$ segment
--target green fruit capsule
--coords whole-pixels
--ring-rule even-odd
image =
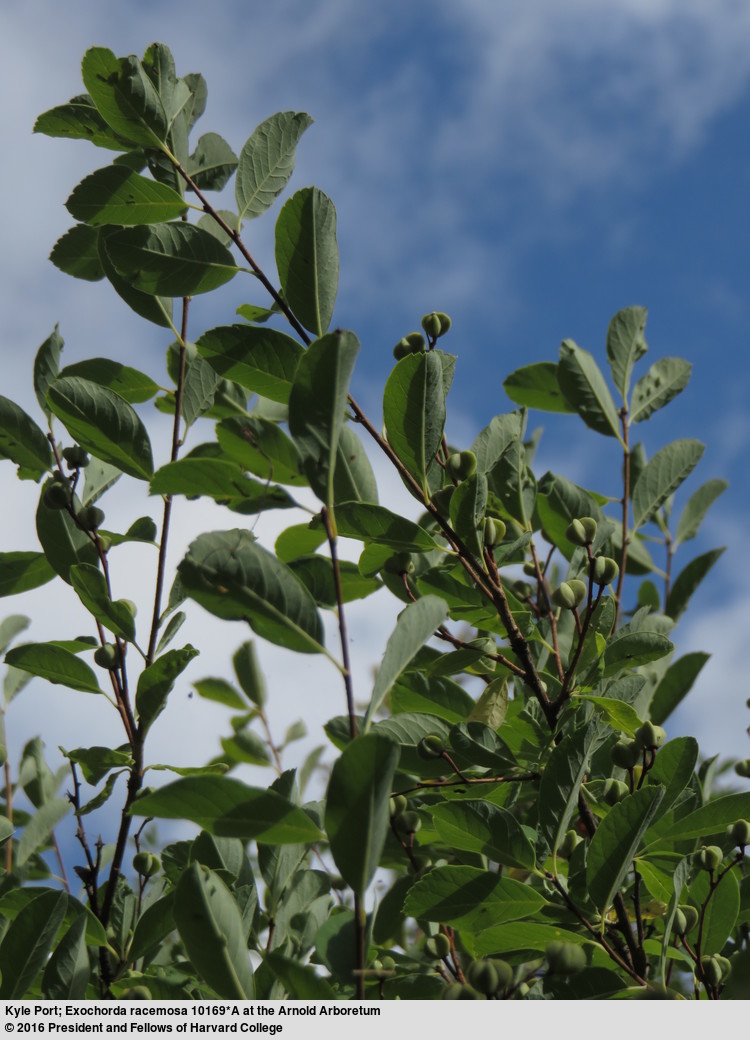
[[[607,804],[611,806],[617,804],[630,793],[627,784],[620,780],[613,778],[608,778],[605,782],[602,791],[602,800]]]
[[[597,584],[602,585],[607,585],[612,583],[617,577],[619,573],[619,567],[616,561],[609,557],[602,556],[595,559],[594,570],[594,579]]]
[[[396,962],[394,958],[390,956],[384,956],[381,961],[382,965],[382,970],[387,971],[394,971],[396,968]]]
[[[94,655],[94,660],[97,665],[108,670],[113,670],[119,668],[121,663],[120,654],[118,648],[115,644],[107,643],[98,648]]]
[[[591,517],[583,517],[572,520],[565,533],[568,540],[579,546],[586,546],[592,544],[596,536],[597,530],[597,521]]]
[[[120,999],[125,1000],[153,1000],[151,992],[146,986],[134,986],[122,992]]]
[[[496,966],[491,960],[479,960],[472,963],[466,971],[466,978],[468,983],[479,992],[492,997],[500,988],[500,976]]]
[[[447,956],[450,952],[450,941],[445,933],[440,932],[427,938],[424,944],[424,950],[427,955],[434,958],[441,959]]]
[[[397,362],[411,354],[411,349],[408,342],[404,338],[397,343],[393,349],[393,355]]]
[[[412,810],[401,813],[394,821],[395,826],[399,832],[407,834],[414,834],[421,828],[422,822],[418,813]]]
[[[718,846],[703,846],[696,854],[696,858],[699,866],[707,871],[712,872],[716,870],[722,863],[724,856],[722,849]]]
[[[563,609],[574,609],[577,605],[575,594],[573,590],[567,582],[563,582],[552,592],[551,597],[553,604]]]
[[[460,482],[469,478],[476,472],[477,464],[477,459],[475,454],[469,450],[465,450],[451,455],[447,461],[447,468],[448,472],[452,478]]]
[[[613,747],[610,753],[612,763],[624,769],[632,769],[640,757],[640,747],[635,741],[627,740],[619,740]]]
[[[737,775],[743,778],[750,778],[750,759],[745,759],[735,764],[734,770]]]
[[[505,523],[501,519],[490,517],[486,517],[484,524],[484,543],[489,549],[498,544],[505,536],[507,528]]]
[[[576,602],[576,606],[580,605],[586,598],[588,590],[588,587],[586,583],[580,579],[573,578],[567,580],[567,584],[573,592]]]
[[[718,964],[721,970],[721,981],[724,982],[730,977],[732,970],[732,965],[730,959],[720,954],[714,955],[714,959]]]
[[[408,345],[411,353],[420,353],[424,351],[426,346],[424,336],[419,332],[415,331],[407,334],[404,338]]]
[[[443,312],[435,312],[440,322],[440,329],[439,336],[443,336],[450,330],[452,323],[450,316]]]
[[[574,829],[570,829],[566,833],[563,838],[558,847],[557,854],[564,859],[570,859],[576,847],[580,844],[583,839]]]
[[[644,748],[655,749],[660,747],[666,742],[666,731],[660,726],[654,725],[650,720],[639,727],[635,734],[635,738],[639,745]]]
[[[147,878],[151,877],[158,873],[161,868],[161,863],[159,857],[154,854],[146,852],[138,852],[134,857],[132,863],[134,870],[140,875]]]
[[[45,489],[43,495],[43,503],[48,509],[61,510],[67,508],[71,500],[70,492],[67,483],[64,484],[55,482],[49,484]]]
[[[707,984],[712,987],[718,987],[722,981],[722,968],[716,956],[701,957],[701,971],[704,979]]]
[[[555,941],[548,944],[545,951],[545,955],[552,973],[563,975],[568,975],[576,973],[584,969],[587,963],[586,954],[582,946],[575,943]]]
[[[105,514],[103,510],[95,506],[84,506],[76,515],[76,519],[80,527],[88,531],[93,531],[100,527],[105,518]]]
[[[86,468],[90,462],[90,458],[86,450],[76,444],[75,446],[64,448],[62,452],[63,457],[71,469]]]
[[[480,999],[480,995],[473,989],[469,986],[457,982],[449,985],[442,991],[441,998],[445,1000]]]
[[[131,600],[122,598],[117,600],[116,603],[126,608],[133,619],[137,614],[137,607],[135,603]]]
[[[416,750],[422,759],[433,759],[441,757],[445,749],[445,743],[442,737],[437,734],[428,734],[420,740]]]
[[[396,795],[391,797],[389,804],[390,817],[399,817],[407,808],[409,803],[405,795]]]
[[[741,819],[726,828],[727,836],[738,846],[742,848],[750,844],[750,821]]]
[[[690,904],[681,904],[676,908],[683,916],[685,920],[685,934],[690,933],[697,925],[700,917],[698,909]]]
[[[426,335],[431,339],[437,339],[441,334],[441,322],[437,312],[432,312],[423,316],[421,320],[421,325]]]

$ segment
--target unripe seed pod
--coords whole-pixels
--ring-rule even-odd
[[[735,764],[734,769],[737,775],[744,778],[750,778],[750,759],[745,759]]]
[[[515,594],[519,599],[524,600],[530,597],[534,591],[528,582],[518,581],[514,583],[513,590]]]
[[[467,479],[475,473],[477,466],[477,460],[475,455],[471,450],[466,450],[451,455],[447,461],[447,470],[451,477],[458,481],[462,481]]]
[[[569,942],[554,941],[546,945],[545,955],[551,971],[555,974],[568,975],[576,973],[584,969],[587,963],[586,954],[582,946]]]
[[[449,1000],[464,999],[479,999],[479,994],[469,986],[457,982],[451,984],[444,989],[441,995],[441,999]]]
[[[434,339],[438,338],[441,333],[441,323],[439,317],[436,312],[432,312],[423,316],[421,320],[421,326],[429,338]]]
[[[450,952],[450,942],[446,934],[439,931],[438,933],[427,938],[424,945],[424,951],[429,956],[441,959],[447,956]]]
[[[389,956],[384,956],[382,959],[382,969],[386,971],[392,971],[396,969],[396,962],[393,957]]]
[[[696,908],[690,904],[679,904],[676,911],[681,914],[684,919],[685,931],[682,933],[678,932],[677,934],[687,934],[693,930],[697,925],[700,917],[699,912]],[[678,916],[676,912],[675,918]]]
[[[608,778],[605,783],[602,789],[602,798],[605,803],[612,806],[618,803],[630,793],[627,784],[620,780],[613,778]]]
[[[450,507],[450,501],[455,490],[455,486],[450,485],[435,492],[432,497],[433,504],[440,514],[445,517],[449,517]]]
[[[699,866],[708,871],[714,871],[719,867],[723,860],[724,856],[722,849],[718,846],[703,846],[696,854],[696,858]]]
[[[536,579],[537,571],[535,565],[531,562],[524,562],[522,569],[524,574],[535,579]]]
[[[567,831],[559,845],[557,852],[559,856],[565,859],[570,859],[576,847],[580,844],[583,839],[573,828]]]
[[[122,992],[120,999],[125,1000],[153,1000],[151,992],[146,986],[134,986]]]
[[[71,498],[68,485],[55,482],[49,484],[45,489],[43,495],[43,501],[45,506],[50,509],[65,509],[70,504]]]
[[[64,448],[62,452],[63,457],[71,469],[78,468],[84,468],[88,466],[90,462],[90,458],[86,450],[76,444],[75,446]]]
[[[445,743],[442,737],[437,734],[429,734],[421,739],[417,747],[418,754],[424,759],[431,759],[440,758],[445,748]]]
[[[729,958],[719,954],[714,955],[714,959],[718,964],[721,970],[721,981],[724,982],[730,977],[732,970],[732,966]]]
[[[412,810],[401,812],[401,814],[393,821],[399,832],[409,834],[415,833],[422,827],[422,822],[418,813]]]
[[[513,982],[513,970],[507,962],[497,959],[485,959],[476,961],[470,964],[466,972],[467,982],[479,992],[487,996],[492,996],[505,989]]]
[[[617,577],[619,573],[619,567],[616,561],[609,557],[600,556],[595,560],[594,569],[594,579],[598,585],[604,585],[611,584]]]
[[[94,660],[97,665],[108,670],[113,670],[118,668],[121,663],[120,653],[117,646],[111,643],[107,643],[98,648],[94,655]]]
[[[574,609],[577,605],[575,594],[567,582],[563,582],[552,592],[551,597],[553,604],[564,609]]]
[[[407,334],[404,338],[409,346],[411,353],[419,353],[424,351],[426,346],[424,336],[419,332],[414,331]]]
[[[382,971],[383,965],[381,960],[375,958],[370,965],[370,970],[373,971],[378,972]]]
[[[390,817],[397,817],[407,809],[408,803],[406,796],[402,795],[394,795],[389,802]]]
[[[597,532],[597,523],[595,519],[591,517],[584,517],[573,519],[565,532],[567,538],[574,544],[582,547],[589,545],[593,542]]]
[[[452,323],[451,319],[448,314],[441,312],[435,312],[440,322],[440,330],[439,335],[442,336],[446,334],[450,330]]]
[[[411,354],[411,349],[409,343],[404,338],[397,343],[393,349],[393,355],[397,362]]]
[[[672,931],[679,936],[684,936],[688,930],[686,918],[684,912],[677,906],[672,923]]]
[[[126,608],[130,614],[134,619],[137,614],[137,605],[131,600],[123,598],[116,600],[116,602]]]
[[[505,524],[502,520],[491,517],[486,517],[484,524],[484,545],[491,548],[501,542],[505,535],[507,529]]]
[[[92,531],[101,526],[105,518],[105,514],[103,510],[95,506],[84,506],[76,515],[76,519],[80,527],[88,531]]]
[[[567,580],[567,583],[573,592],[576,600],[576,606],[580,605],[586,598],[588,590],[587,583],[580,579],[574,578]]]
[[[654,749],[662,746],[666,739],[666,731],[660,726],[654,725],[651,721],[647,721],[638,728],[635,734],[635,739],[640,746],[647,748]]]
[[[707,956],[701,958],[701,968],[703,977],[708,985],[713,987],[717,987],[721,984],[722,978],[722,970],[721,965],[715,956]]]
[[[750,844],[750,821],[741,819],[726,828],[727,837],[728,835],[736,845],[743,848]]]
[[[146,852],[138,852],[134,857],[132,863],[134,870],[140,875],[147,878],[154,876],[161,868],[161,863],[159,857],[154,854]]]
[[[625,740],[619,740],[613,747],[610,754],[612,762],[617,766],[624,769],[632,769],[638,760],[640,755],[640,747],[635,741]]]

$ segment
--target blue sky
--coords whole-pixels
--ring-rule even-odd
[[[179,72],[202,71],[209,84],[209,104],[198,130],[220,132],[237,151],[260,120],[280,109],[307,110],[316,120],[300,144],[292,188],[315,182],[337,205],[342,271],[335,321],[355,330],[364,344],[353,382],[355,393],[375,416],[394,343],[434,307],[451,313],[455,326],[446,347],[459,355],[450,434],[463,447],[498,412],[511,410],[501,380],[519,365],[555,358],[561,339],[571,336],[603,364],[606,326],[615,310],[634,303],[649,306],[649,358],[682,355],[694,364],[692,381],[682,397],[640,431],[650,453],[676,437],[695,436],[708,448],[688,490],[717,475],[732,485],[684,556],[723,544],[729,548],[707,583],[704,609],[694,608],[675,633],[680,652],[701,648],[714,655],[686,709],[671,723],[670,734],[697,732],[710,752],[748,753],[743,619],[750,617],[749,573],[744,546],[749,499],[743,462],[750,437],[746,351],[750,315],[747,187],[750,170],[750,6],[734,0],[525,0],[358,4],[342,0],[219,3],[176,2],[60,4],[30,0],[0,13],[0,58],[7,85],[1,123],[5,154],[0,180],[4,202],[2,391],[36,414],[30,375],[35,349],[59,320],[68,362],[101,354],[122,357],[160,378],[166,341],[161,332],[133,318],[106,287],[67,279],[45,260],[54,241],[72,223],[62,204],[79,179],[109,158],[80,142],[55,141],[30,135],[35,115],[81,91],[80,58],[91,44],[139,54],[155,39],[171,46]],[[612,481],[620,464],[615,442],[586,432],[578,420],[531,416],[530,424],[546,426],[538,463],[592,487],[603,470]],[[237,279],[211,299],[195,302],[192,338],[211,325],[228,321],[238,302],[264,302],[252,285]],[[33,614],[32,638],[54,638],[71,620],[62,588],[59,602],[42,593],[3,606]],[[10,483],[15,505],[0,521],[3,549],[34,548],[32,490]],[[353,624],[361,660],[359,697],[367,697],[370,669],[382,651],[391,615],[372,617]],[[49,689],[29,694],[27,707],[14,707],[18,741],[52,718],[76,740],[76,720],[47,710]],[[342,708],[316,689],[331,678],[312,669],[302,696],[288,698],[279,723],[315,702],[311,729]],[[202,506],[180,520],[174,553],[201,527],[233,526],[234,520]],[[209,647],[192,677],[226,671],[228,655],[246,633]],[[250,247],[271,271],[273,218],[248,228]],[[287,689],[297,668],[269,651],[263,660],[279,686]],[[149,562],[138,558],[122,570],[123,594],[139,599],[134,576]],[[139,516],[141,503],[120,493],[119,504]],[[208,624],[201,616],[194,637],[198,643]],[[48,744],[66,743],[54,730]]]

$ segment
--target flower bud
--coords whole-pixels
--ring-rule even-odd
[[[405,552],[396,554],[388,559],[382,568],[388,573],[400,575],[405,573],[410,574],[415,571],[415,566],[410,553]]]
[[[408,341],[402,338],[393,348],[393,355],[397,362],[411,354],[411,350]]]
[[[611,806],[617,804],[630,793],[628,785],[622,781],[614,778],[608,778],[605,782],[602,791],[602,800],[607,804]]]
[[[594,579],[597,584],[602,585],[611,584],[617,577],[619,573],[619,567],[615,560],[609,557],[601,556],[595,560],[594,569]]]
[[[418,813],[412,810],[407,810],[394,819],[394,824],[399,832],[407,834],[414,834],[421,828],[422,822]]]
[[[457,982],[449,984],[442,992],[441,998],[446,1000],[467,999],[480,999],[479,994],[469,986]]]
[[[440,322],[440,329],[439,336],[443,336],[450,330],[452,323],[451,319],[448,314],[441,312],[435,312]]]

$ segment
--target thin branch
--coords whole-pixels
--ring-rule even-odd
[[[346,624],[336,538],[328,509],[324,506],[321,510],[320,515],[325,529],[328,542],[333,570],[341,648],[342,652],[343,676],[345,686],[350,736],[353,740],[357,734],[357,727],[347,629]]]
[[[629,432],[630,426],[628,415],[627,404],[619,412],[621,420],[623,437],[623,487],[622,510],[622,544],[621,557],[619,563],[620,568],[615,596],[615,615],[613,628],[617,627],[621,606],[628,553],[629,540],[628,535],[628,525],[630,490],[630,465]]]

